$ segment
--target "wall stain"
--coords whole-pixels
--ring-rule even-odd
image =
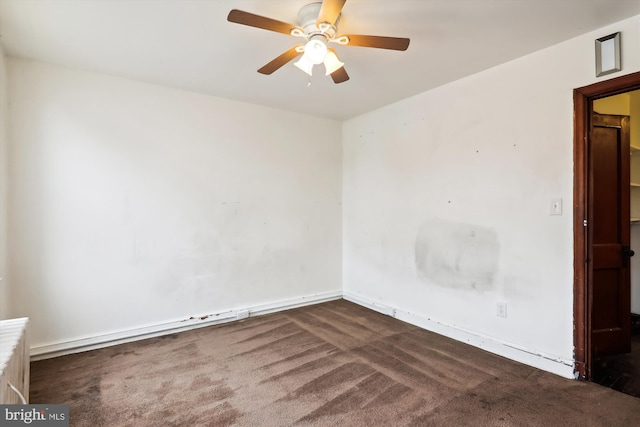
[[[418,232],[415,245],[415,260],[418,276],[423,282],[460,290],[487,291],[494,289],[499,257],[500,247],[496,231],[490,228],[471,224],[460,223],[441,219],[430,219],[421,226]]]

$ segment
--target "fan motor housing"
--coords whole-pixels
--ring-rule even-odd
[[[316,23],[319,16],[322,4],[320,1],[303,6],[298,13],[298,18],[300,26],[304,31],[308,39],[315,35],[323,35],[327,40],[331,40],[337,33],[337,27],[341,14],[339,15],[334,24],[323,31],[316,26]]]

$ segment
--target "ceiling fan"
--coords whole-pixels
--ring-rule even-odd
[[[292,47],[259,69],[258,72],[267,75],[271,74],[300,55],[303,55],[294,65],[306,73],[312,75],[313,66],[321,63],[325,65],[326,75],[330,75],[335,83],[341,83],[350,79],[343,64],[338,57],[335,49],[328,47],[328,43],[336,43],[340,45],[378,48],[403,51],[408,48],[410,40],[405,38],[363,35],[338,34],[338,26],[343,6],[347,0],[325,0],[309,4],[301,8],[298,15],[299,26],[246,12],[235,9],[230,11],[227,21],[302,38],[305,42]]]

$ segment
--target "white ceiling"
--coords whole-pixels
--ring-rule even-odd
[[[351,79],[337,85],[318,68],[308,88],[308,76],[289,63],[269,77],[255,71],[299,41],[293,37],[227,22],[226,15],[233,8],[296,24],[298,10],[313,0],[0,0],[0,39],[8,55],[34,59],[65,66],[101,72],[211,95],[343,120],[377,108],[640,13],[640,0],[347,0],[338,30],[343,33],[407,37],[412,41],[406,52],[356,47],[335,46]]]

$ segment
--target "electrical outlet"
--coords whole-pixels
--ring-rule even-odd
[[[248,310],[241,310],[236,312],[236,319],[239,320],[245,319],[249,317],[250,314]]]
[[[496,304],[496,313],[498,317],[507,318],[507,303],[505,302],[501,302]]]

